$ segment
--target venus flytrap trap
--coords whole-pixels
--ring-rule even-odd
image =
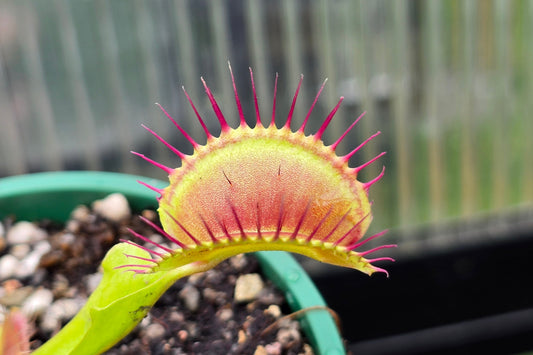
[[[127,240],[111,249],[103,260],[104,278],[79,314],[52,339],[35,352],[39,354],[93,354],[105,351],[131,331],[163,293],[179,278],[210,269],[225,259],[238,254],[263,250],[279,250],[297,253],[331,264],[357,269],[369,275],[378,272],[388,273],[373,262],[393,259],[388,257],[366,258],[372,252],[395,245],[385,245],[364,251],[355,251],[367,242],[381,236],[384,232],[362,239],[372,219],[368,189],[383,176],[384,170],[370,182],[358,182],[357,174],[384,154],[380,154],[368,162],[353,168],[348,165],[349,158],[381,132],[376,133],[346,155],[337,157],[335,149],[363,115],[356,119],[335,143],[326,147],[321,137],[342,103],[342,97],[315,134],[305,135],[304,130],[325,83],[320,88],[301,126],[295,131],[290,130],[293,114],[303,77],[298,84],[286,122],[280,129],[275,126],[277,75],[274,87],[274,99],[270,123],[264,127],[259,111],[252,71],[250,71],[257,124],[252,128],[246,122],[230,66],[231,77],[241,124],[236,128],[230,127],[207,84],[202,80],[208,98],[221,126],[221,133],[217,138],[210,132],[188,94],[184,92],[207,137],[207,144],[200,145],[160,106],[163,112],[191,144],[195,150],[192,155],[185,155],[147,127],[144,127],[181,159],[181,167],[173,169],[156,162],[141,154],[134,153],[168,173],[170,182],[168,187],[161,189],[140,182],[158,193],[159,214],[163,229],[146,219],[142,219],[171,243],[172,247],[153,242],[147,237],[131,231],[144,245]],[[148,243],[156,248],[147,248]]]

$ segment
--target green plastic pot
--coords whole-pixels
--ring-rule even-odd
[[[71,211],[79,204],[88,204],[111,193],[118,192],[126,196],[133,210],[139,211],[146,208],[157,208],[157,203],[154,192],[138,184],[138,179],[157,187],[165,187],[168,183],[140,176],[102,172],[48,172],[10,177],[0,179],[0,219],[12,214],[20,220],[36,220],[46,218],[58,221],[66,221]],[[264,273],[284,292],[288,303],[293,311],[315,306],[325,306],[324,300],[306,273],[289,253],[279,251],[255,252]],[[341,338],[334,321],[328,311],[320,309],[307,312],[299,320],[316,353],[324,355],[340,355],[345,353]]]

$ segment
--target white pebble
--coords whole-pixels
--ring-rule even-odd
[[[78,205],[71,213],[71,218],[74,220],[84,222],[88,222],[88,221],[90,217],[90,211],[88,207],[84,205]]]
[[[32,243],[43,240],[47,238],[47,234],[44,230],[39,228],[33,224],[29,222],[25,221],[20,221],[13,225],[8,231],[6,237],[8,243],[13,245],[16,244],[28,243]]]
[[[51,332],[56,330],[60,327],[63,320],[68,320],[74,316],[81,308],[85,301],[79,297],[74,299],[61,299],[56,301],[48,308],[46,310],[42,317],[41,328],[47,332]]]
[[[277,342],[276,342],[269,344],[265,345],[265,349],[268,355],[280,355],[282,352],[282,347],[281,343]]]
[[[235,256],[231,258],[230,257],[230,262],[233,268],[234,268],[237,270],[242,270],[248,264],[248,260],[245,254],[239,254]]]
[[[9,251],[11,255],[15,256],[16,258],[20,260],[27,256],[31,249],[29,245],[27,244],[18,244],[11,247],[10,251]]]
[[[47,253],[51,250],[51,244],[46,240],[40,242],[35,245],[32,253],[34,253],[40,256],[42,256]]]
[[[0,258],[0,280],[11,278],[15,273],[19,265],[20,262],[15,256],[8,254]]]
[[[35,245],[34,250],[21,260],[17,269],[15,272],[15,276],[19,278],[24,278],[29,276],[33,274],[37,270],[41,257],[48,252],[51,248],[50,244],[46,241],[41,241]]]
[[[236,281],[234,297],[236,302],[243,302],[250,301],[256,299],[265,286],[259,274],[253,273],[239,276]]]
[[[31,295],[26,299],[22,305],[22,311],[26,316],[30,317],[35,317],[41,315],[52,303],[53,299],[53,295],[51,291],[47,289],[38,289]]]
[[[179,292],[179,296],[181,300],[182,299],[185,304],[185,305],[189,310],[194,312],[198,309],[200,300],[200,293],[197,288],[192,285],[188,284]]]
[[[254,353],[254,355],[268,355],[268,354],[264,346],[262,345],[258,345]]]
[[[289,346],[291,342],[298,341],[300,340],[300,333],[297,329],[293,328],[283,328],[278,331],[276,339],[279,342],[285,347]]]
[[[274,304],[273,304],[263,311],[267,314],[269,314],[275,318],[279,318],[281,315],[281,310],[279,306]]]
[[[146,337],[150,339],[158,339],[162,338],[165,334],[166,330],[165,329],[161,324],[157,323],[153,323],[146,327],[145,332]]]
[[[89,293],[92,293],[97,288],[99,284],[102,279],[103,275],[101,272],[98,272],[87,276],[86,281],[86,286]]]
[[[109,195],[103,199],[95,201],[92,206],[94,211],[104,217],[114,222],[118,222],[127,218],[131,216],[131,211],[127,200],[124,195],[118,193],[114,193]]]
[[[230,308],[224,308],[217,312],[217,316],[220,321],[225,322],[229,321],[232,317],[233,319],[233,310]]]

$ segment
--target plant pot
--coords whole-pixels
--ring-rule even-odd
[[[45,218],[60,221],[66,221],[71,211],[79,204],[88,204],[111,193],[117,192],[125,195],[134,211],[139,211],[146,208],[157,208],[157,203],[154,192],[139,185],[136,180],[142,180],[154,186],[163,187],[168,183],[144,177],[116,173],[94,172],[50,172],[10,177],[0,179],[0,219],[13,214],[20,220],[37,220]],[[258,252],[254,254],[258,259],[265,275],[284,292],[287,302],[293,311],[315,306],[325,306],[324,300],[306,273],[288,252]],[[332,355],[345,353],[341,338],[331,315],[325,310],[314,310],[304,314],[300,319],[302,327],[309,339],[316,353]]]

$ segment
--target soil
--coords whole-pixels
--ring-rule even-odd
[[[264,280],[264,287],[253,300],[245,302],[237,302],[234,298],[236,280],[242,275],[261,273],[257,260],[251,255],[240,255],[224,262],[212,270],[180,280],[167,291],[155,305],[144,320],[124,339],[105,354],[254,354],[258,355],[275,354],[313,354],[312,350],[300,329],[297,321],[282,316],[289,311],[283,296],[268,280]],[[75,300],[81,306],[101,277],[99,266],[107,250],[121,239],[133,239],[127,228],[131,228],[142,235],[150,236],[155,233],[135,215],[119,223],[107,220],[85,207],[81,207],[72,213],[74,217],[63,226],[44,220],[34,223],[47,233],[51,249],[41,257],[38,269],[28,277],[1,279],[0,305],[5,310],[11,307],[21,307],[32,293],[44,289],[53,294],[53,303],[31,317],[34,324],[34,334],[31,339],[31,346],[34,350],[60,329],[71,317],[57,317],[61,322],[51,328],[50,311],[58,301]],[[10,293],[22,290],[30,290],[14,301],[3,302]],[[147,210],[141,214],[157,223],[157,213]],[[0,258],[15,249],[8,244],[0,252]],[[6,231],[15,223],[11,220],[4,220],[3,224]]]

